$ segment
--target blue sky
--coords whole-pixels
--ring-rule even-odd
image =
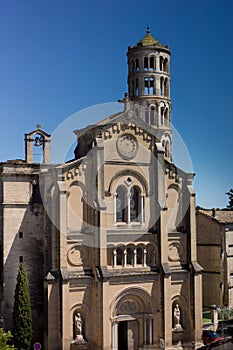
[[[206,207],[225,207],[228,201],[225,192],[233,187],[232,135],[233,131],[233,114],[231,105],[233,97],[233,0],[148,0],[144,2],[136,0],[121,1],[99,0],[80,1],[68,0],[0,0],[0,118],[1,122],[0,161],[24,157],[24,133],[32,131],[39,122],[44,130],[51,134],[64,120],[81,109],[102,103],[115,102],[127,92],[127,63],[126,54],[128,46],[136,43],[145,35],[146,27],[150,26],[152,35],[164,44],[169,45],[172,53],[171,60],[171,95],[173,104],[172,119],[173,124],[182,137],[189,152],[196,175],[194,184],[197,195],[197,204]]]

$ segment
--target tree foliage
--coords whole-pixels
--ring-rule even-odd
[[[29,289],[26,272],[23,265],[20,264],[17,278],[17,282],[15,292],[15,297],[13,315],[13,337],[15,346],[19,350],[29,350],[31,345],[32,331],[32,320]]]
[[[16,348],[12,345],[7,344],[11,341],[12,337],[11,333],[9,332],[11,331],[5,332],[1,327],[0,329],[0,349],[3,350],[7,350],[14,349]]]
[[[229,202],[227,206],[227,208],[232,209],[233,209],[233,189],[231,189],[226,193],[229,197]]]

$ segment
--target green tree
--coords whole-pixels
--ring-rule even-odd
[[[11,335],[10,331],[6,332],[1,328],[0,329],[0,349],[2,350],[17,349],[12,345],[8,345],[8,344],[11,340],[12,339],[12,335]]]
[[[231,189],[226,193],[229,197],[229,202],[227,206],[227,208],[232,209],[233,209],[233,189]]]
[[[23,265],[20,264],[17,278],[17,282],[15,292],[15,297],[13,315],[13,338],[15,346],[19,350],[29,350],[31,345],[32,331],[32,320],[29,289],[28,284],[27,275]]]

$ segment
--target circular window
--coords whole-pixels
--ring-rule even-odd
[[[117,141],[117,150],[120,156],[125,159],[131,159],[135,157],[137,153],[138,147],[138,143],[135,137],[131,134],[124,134],[118,138]]]

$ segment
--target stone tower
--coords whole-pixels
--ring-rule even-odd
[[[170,52],[169,47],[163,45],[150,34],[150,30],[148,27],[146,35],[133,47],[129,46],[127,55],[128,57],[128,96],[130,100],[139,104],[142,109],[141,113],[144,120],[151,126],[157,130],[165,151],[165,156],[169,159],[171,159],[171,111],[170,88]]]

